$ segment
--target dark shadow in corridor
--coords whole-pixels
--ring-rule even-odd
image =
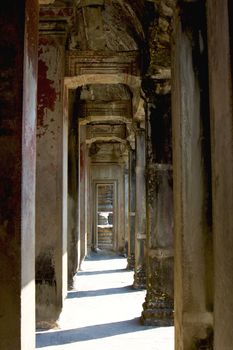
[[[100,289],[96,290],[80,291],[68,292],[67,299],[77,298],[86,297],[91,297],[104,296],[116,294],[122,294],[136,292],[138,291],[132,288],[132,286],[123,286],[125,287],[112,288]]]
[[[42,348],[48,346],[67,344],[77,342],[88,341],[88,340],[104,338],[122,334],[137,332],[146,330],[151,329],[151,327],[145,326],[141,326],[139,317],[134,319],[128,320],[120,322],[90,326],[85,327],[77,329],[73,329],[62,331],[55,331],[43,333],[37,333],[36,338],[36,348]]]

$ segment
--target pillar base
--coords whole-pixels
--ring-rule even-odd
[[[136,289],[146,289],[146,274],[144,266],[139,268],[135,268],[134,279],[133,288]]]
[[[36,327],[39,329],[47,329],[54,328],[58,319],[62,309],[61,299],[59,303],[57,296],[56,285],[55,281],[39,281],[41,282],[36,281]]]
[[[147,294],[145,303],[143,305],[143,310],[141,318],[141,322],[145,325],[152,326],[158,326],[162,327],[167,326],[173,326],[174,322],[174,318],[173,301],[169,296],[167,296],[163,293],[154,293],[148,292]]]

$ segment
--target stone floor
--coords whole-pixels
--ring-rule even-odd
[[[68,293],[68,297],[65,301],[64,308],[58,323],[59,327],[49,331],[37,332],[36,337],[37,349],[41,348],[51,350],[113,350],[117,349],[128,350],[174,350],[174,331],[173,327],[160,328],[147,327],[140,324],[140,316],[145,296],[145,291],[135,291],[131,286],[133,282],[133,272],[126,270],[126,259],[112,254],[102,252],[98,252],[86,259],[82,266],[82,270],[77,275],[74,280],[74,289]]]

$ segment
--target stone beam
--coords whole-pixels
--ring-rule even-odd
[[[120,137],[112,136],[105,136],[107,137],[101,136],[103,137],[99,136],[101,137],[94,137],[90,139],[88,139],[86,140],[86,144],[91,144],[96,142],[100,142],[109,143],[114,142],[123,144],[127,144],[127,140],[119,138]]]
[[[123,123],[127,125],[129,125],[133,122],[127,118],[121,116],[103,115],[101,116],[89,116],[85,118],[83,118],[79,121],[80,125],[85,125],[97,122],[108,122],[110,121],[115,123],[115,124],[119,123]]]
[[[138,51],[122,52],[114,52],[88,51],[77,51],[73,50],[67,52],[66,67],[66,73],[65,84],[67,88],[76,88],[80,86],[91,84],[124,84],[129,87],[133,95],[132,102],[132,112],[136,119],[140,120],[144,119],[143,101],[141,98],[141,92],[140,59]]]
[[[132,119],[132,114],[131,101],[129,100],[123,101],[125,100],[107,101],[101,101],[95,100],[97,101],[81,101],[79,108],[79,117],[82,118],[86,118],[89,116],[108,116],[110,121],[110,116],[114,117],[117,116],[121,116],[128,119]]]
[[[106,125],[100,124],[102,125],[91,125],[87,126],[87,136],[86,138],[87,140],[92,138],[99,137],[117,137],[121,139],[125,139],[126,135],[126,130],[125,125],[120,125],[104,124]]]

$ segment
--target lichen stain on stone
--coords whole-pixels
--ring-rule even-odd
[[[37,127],[45,127],[44,122],[45,109],[50,109],[48,110],[54,111],[55,107],[55,103],[57,98],[58,93],[57,93],[55,88],[53,85],[53,80],[47,78],[47,74],[48,68],[43,60],[39,59],[38,64],[38,116]]]
[[[36,259],[36,282],[40,284],[41,283],[45,283],[54,284],[55,278],[54,256],[54,254],[53,250],[48,248],[45,252],[39,254]]]

